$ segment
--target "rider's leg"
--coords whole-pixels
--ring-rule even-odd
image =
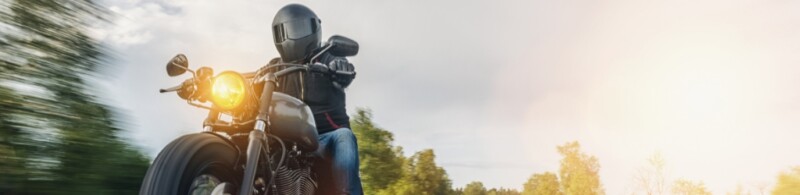
[[[363,194],[362,190],[361,181],[359,175],[359,167],[358,150],[356,138],[351,129],[347,128],[341,128],[336,130],[329,132],[320,135],[320,143],[323,148],[321,148],[326,155],[322,155],[330,161],[330,162],[333,179],[336,184],[337,191],[346,194],[350,194],[359,195]]]

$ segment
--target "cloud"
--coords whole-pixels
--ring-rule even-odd
[[[458,187],[477,179],[489,186],[518,188],[534,172],[557,171],[559,158],[555,146],[578,139],[586,151],[600,158],[602,179],[610,195],[625,193],[636,167],[654,151],[661,151],[676,175],[705,181],[714,192],[721,193],[734,188],[737,182],[770,181],[779,170],[800,163],[786,148],[799,147],[790,138],[797,136],[791,131],[800,125],[800,105],[795,101],[800,95],[793,85],[799,82],[796,53],[800,40],[793,19],[799,13],[795,2],[729,1],[675,2],[607,1],[511,1],[501,2],[460,1],[456,2],[374,1],[301,2],[313,8],[322,19],[324,35],[342,34],[360,42],[362,52],[352,60],[360,74],[348,90],[349,109],[359,106],[371,107],[377,123],[395,133],[396,141],[408,153],[432,147]],[[134,137],[153,154],[179,134],[198,131],[205,113],[187,105],[172,94],[158,94],[155,90],[182,81],[164,74],[164,62],[177,53],[186,53],[192,67],[210,66],[218,70],[250,71],[278,55],[271,42],[270,22],[276,10],[289,2],[231,1],[224,2],[171,0],[167,1],[115,1],[106,3],[118,16],[113,27],[101,29],[97,35],[121,52],[118,64],[124,68],[108,92],[122,107],[131,112]]]

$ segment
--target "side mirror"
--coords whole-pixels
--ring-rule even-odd
[[[171,77],[177,76],[183,74],[188,71],[189,71],[188,65],[188,61],[187,57],[183,54],[178,54],[170,60],[167,65],[166,68],[168,75]]]
[[[359,50],[359,46],[357,42],[349,38],[339,35],[335,35],[329,38],[328,43],[331,44],[331,49],[328,51],[333,55],[338,56],[342,56],[344,57],[357,55]]]

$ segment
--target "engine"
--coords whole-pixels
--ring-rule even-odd
[[[312,176],[311,167],[298,167],[292,168],[288,166],[283,166],[278,168],[276,172],[275,179],[275,183],[277,190],[277,194],[286,195],[299,195],[314,194],[314,190],[316,189],[317,185]]]
[[[281,166],[275,169],[274,182],[274,187],[271,194],[290,195],[299,195],[314,194],[315,190],[318,186],[315,180],[316,176],[312,171],[313,158],[311,153],[304,153],[298,149],[297,143],[289,142],[292,147],[286,148],[278,149],[272,157],[276,161],[281,159],[281,154],[285,154],[286,159],[281,163]]]

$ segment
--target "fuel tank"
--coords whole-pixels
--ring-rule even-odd
[[[273,94],[269,122],[270,120],[269,133],[278,136],[286,142],[295,142],[300,150],[304,152],[312,152],[317,150],[318,144],[318,134],[312,112],[308,106],[300,100],[284,93],[274,92]]]

